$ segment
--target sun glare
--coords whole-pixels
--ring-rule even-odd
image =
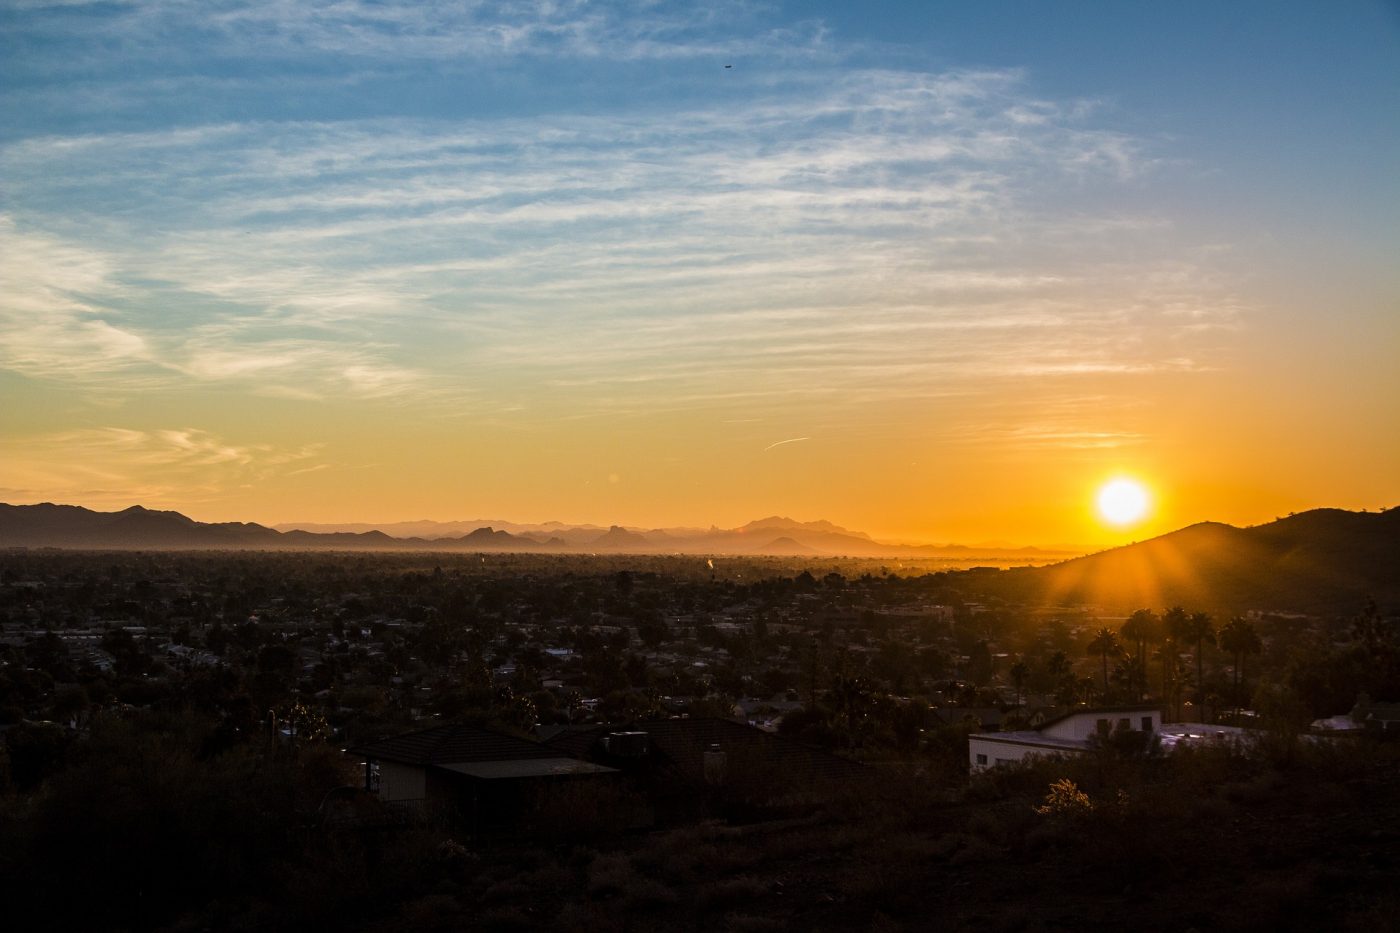
[[[1097,497],[1097,506],[1100,516],[1107,522],[1114,525],[1125,526],[1139,521],[1146,516],[1150,506],[1150,497],[1145,487],[1140,483],[1130,479],[1121,478],[1110,481],[1100,488]]]

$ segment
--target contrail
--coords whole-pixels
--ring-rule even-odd
[[[764,452],[783,445],[810,440],[810,437],[797,437],[776,442],[764,448]]]

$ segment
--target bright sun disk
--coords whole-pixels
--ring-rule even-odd
[[[1150,498],[1146,489],[1142,484],[1133,480],[1120,478],[1110,481],[1099,490],[1097,497],[1098,511],[1104,520],[1115,525],[1127,525],[1138,521],[1146,515],[1150,505]]]

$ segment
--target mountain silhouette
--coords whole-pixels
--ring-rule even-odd
[[[640,534],[628,530],[620,526],[615,525],[610,527],[608,531],[591,542],[591,546],[599,550],[634,551],[650,551],[654,550],[647,538]]]
[[[286,524],[273,528],[251,523],[201,523],[175,511],[158,511],[136,506],[116,512],[99,512],[78,506],[47,503],[36,505],[0,505],[0,547],[47,547],[88,549],[264,549],[454,550],[568,553],[707,554],[874,557],[949,558],[963,561],[985,550],[954,546],[925,546],[881,543],[861,532],[850,531],[827,521],[800,522],[779,515],[757,520],[733,529],[674,528],[642,530],[584,524],[420,521],[392,523]],[[1021,560],[1049,559],[1066,553],[1021,549],[1016,555]]]
[[[386,546],[484,547],[491,549],[657,554],[730,555],[774,554],[770,546],[780,539],[788,539],[806,551],[799,551],[784,543],[785,553],[825,557],[895,558],[971,561],[983,557],[990,563],[1001,563],[1008,556],[1019,562],[1046,562],[1078,552],[1071,548],[1047,549],[993,545],[923,545],[880,542],[863,532],[849,530],[826,520],[803,522],[774,514],[731,529],[686,527],[644,529],[550,522],[524,524],[505,521],[420,521],[383,523],[283,523],[274,527],[281,531],[299,530],[320,533],[381,531],[393,537],[399,543],[381,542]],[[511,533],[519,540],[472,538],[464,543],[469,533],[483,527]]]
[[[1358,513],[1335,509],[1317,509],[1246,529],[1213,522],[1201,523],[1143,542],[1043,567],[1005,571],[988,583],[1012,598],[1040,603],[1093,605],[1119,611],[1180,605],[1217,612],[1234,612],[1250,609],[1350,614],[1369,596],[1385,606],[1400,606],[1400,508],[1378,513]]]
[[[256,524],[234,523],[209,524],[196,522],[177,512],[150,510],[137,505],[115,513],[94,512],[83,507],[45,503],[32,506],[0,505],[0,546],[115,548],[187,548],[273,546],[281,536],[277,532]]]
[[[772,516],[750,522],[735,530],[742,533],[753,534],[775,529],[790,531],[827,533],[841,535],[850,535],[870,540],[868,535],[860,532],[853,532],[825,520],[820,520],[809,522],[800,522],[787,517]]]
[[[543,548],[541,543],[531,538],[515,535],[503,530],[497,530],[488,526],[476,529],[468,534],[454,539],[437,539],[431,543],[438,545],[454,544],[464,546],[471,549],[500,550],[534,550]]]
[[[772,541],[760,550],[762,554],[777,556],[810,556],[816,554],[814,550],[789,537],[781,537]]]

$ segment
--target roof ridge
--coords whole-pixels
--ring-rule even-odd
[[[443,746],[447,743],[455,728],[459,728],[462,724],[455,724],[447,723],[435,728],[441,733],[436,742],[425,757],[428,763],[437,764],[438,755]]]

